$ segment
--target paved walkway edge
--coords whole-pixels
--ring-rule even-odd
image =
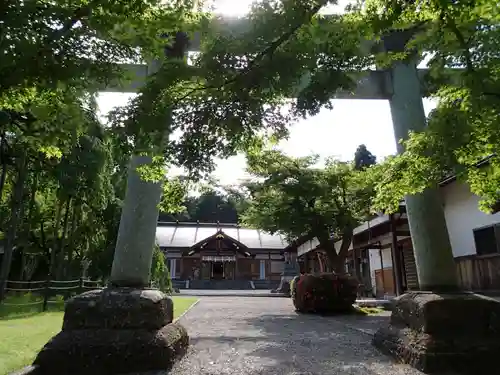
[[[177,322],[180,319],[185,315],[192,309],[200,302],[200,299],[197,299],[194,303],[179,316],[173,320],[173,323]]]

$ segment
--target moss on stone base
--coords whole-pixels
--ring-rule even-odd
[[[33,363],[37,368],[39,374],[63,375],[77,375],[81,374],[106,375],[165,370],[169,370],[177,359],[185,354],[189,345],[189,339],[186,329],[178,323],[171,323],[158,330],[130,329],[87,329],[62,331],[49,341],[40,352]]]
[[[389,325],[378,330],[373,339],[373,344],[383,352],[426,373],[455,373],[477,375],[492,375],[497,365],[497,356],[500,351],[500,302],[490,298],[470,293],[444,294],[417,292],[400,296],[394,302],[394,308]]]

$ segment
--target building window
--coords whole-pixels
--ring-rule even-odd
[[[496,224],[496,225],[480,228],[473,230],[476,249],[476,253],[479,255],[483,255],[500,253],[500,224]]]

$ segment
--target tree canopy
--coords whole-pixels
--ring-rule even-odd
[[[314,0],[297,2],[291,0],[274,2],[263,1],[252,8],[249,28],[229,36],[219,32],[212,43],[207,43],[199,60],[200,67],[213,71],[214,64],[221,64],[225,68],[217,70],[215,87],[223,87],[232,93],[251,89],[253,95],[265,94],[270,108],[283,105],[283,98],[290,98],[286,120],[293,122],[297,117],[315,114],[322,107],[328,107],[339,89],[352,89],[355,84],[351,72],[366,69],[375,64],[384,67],[393,62],[413,55],[417,58],[428,57],[430,72],[426,77],[427,93],[437,99],[439,104],[429,118],[428,128],[424,133],[410,135],[404,155],[388,159],[381,168],[386,168],[378,190],[377,209],[394,209],[404,196],[434,185],[444,176],[453,174],[470,185],[473,192],[482,197],[482,208],[488,212],[499,200],[499,161],[496,152],[498,148],[499,78],[498,30],[499,9],[495,1],[487,0],[468,2],[367,0],[359,2],[342,15],[321,16],[319,11],[332,2]],[[415,28],[416,32],[403,53],[381,52],[375,55],[367,55],[361,43],[363,39],[378,39],[391,30]],[[487,156],[489,165],[478,170],[475,165]],[[286,135],[286,129],[278,127],[277,135]]]
[[[125,190],[128,162],[132,153],[145,152],[153,156],[154,164],[143,177],[165,181],[163,208],[170,212],[181,209],[187,180],[165,179],[165,165],[186,166],[192,180],[213,170],[215,157],[227,157],[239,151],[249,151],[250,172],[261,179],[248,186],[254,199],[246,214],[246,222],[296,238],[314,230],[318,238],[349,238],[339,231],[360,220],[369,206],[366,202],[372,187],[376,193],[374,209],[394,208],[405,194],[418,192],[452,173],[470,184],[472,191],[482,197],[482,208],[489,211],[500,198],[499,122],[499,32],[500,9],[494,0],[444,2],[437,0],[408,1],[364,0],[341,15],[321,16],[320,11],[334,1],[320,0],[300,0],[262,1],[253,5],[247,26],[234,33],[224,32],[211,13],[199,11],[202,3],[193,0],[61,1],[4,1],[0,6],[2,33],[0,40],[0,228],[4,238],[1,280],[11,275],[27,278],[45,276],[49,270],[62,278],[80,274],[82,259],[92,259],[90,274],[94,277],[106,277],[111,263]],[[429,55],[431,73],[427,78],[428,92],[440,101],[429,118],[427,131],[409,136],[404,153],[359,172],[352,164],[330,160],[323,171],[311,167],[315,158],[292,159],[274,151],[257,151],[262,136],[276,140],[286,136],[290,125],[299,118],[316,114],[322,107],[330,107],[338,90],[350,91],[356,84],[353,73],[397,59],[410,57],[408,53],[370,55],[361,41],[365,39],[376,39],[388,31],[417,25],[422,26],[410,45],[417,56]],[[96,94],[101,87],[130,79],[116,62],[141,61],[150,63],[154,57],[161,63],[128,105],[113,112],[106,127],[97,118]],[[180,31],[201,33],[201,50],[190,65],[182,57],[169,62],[163,59]],[[186,201],[190,215],[211,220],[216,205],[240,207],[248,204],[237,190],[228,189],[230,199],[207,193],[193,209]],[[368,152],[360,150],[358,167],[372,163]],[[278,210],[288,205],[297,215]],[[478,169],[477,163],[488,157],[489,163]]]
[[[324,168],[313,167],[318,160],[317,156],[294,158],[275,150],[263,150],[258,152],[250,153],[248,157],[248,171],[253,179],[245,184],[250,196],[249,207],[243,214],[244,223],[274,233],[279,233],[291,240],[316,237],[320,243],[320,247],[326,252],[332,267],[337,271],[343,271],[346,256],[352,240],[353,230],[369,213],[372,189],[365,183],[364,172],[355,170],[353,162],[343,162],[333,159],[328,159]],[[340,248],[334,248],[337,241],[341,242]]]
[[[218,191],[214,189],[210,189],[197,196],[187,196],[182,205],[186,208],[183,212],[173,215],[167,212],[160,212],[160,221],[181,221],[207,223],[239,223],[239,215],[237,203],[230,195]]]
[[[163,34],[181,29],[190,31],[193,23],[202,17],[189,0],[156,1],[145,0],[102,2],[90,1],[45,1],[4,1],[0,6],[0,21],[3,30],[0,39],[0,147],[1,167],[0,190],[0,229],[3,234],[0,300],[3,296],[5,281],[8,277],[27,279],[44,277],[62,278],[80,276],[82,260],[92,260],[89,272],[92,277],[107,277],[111,264],[125,186],[127,165],[132,151],[133,139],[120,126],[103,127],[97,116],[96,93],[101,87],[127,79],[125,72],[117,63],[140,60],[145,61],[162,56],[166,41]],[[164,196],[171,199],[170,208],[179,202],[179,184],[175,181],[166,186]]]
[[[419,192],[427,187],[434,186],[443,178],[453,175],[470,186],[472,192],[481,197],[480,208],[490,213],[500,199],[500,161],[497,150],[500,144],[500,55],[499,50],[500,30],[498,26],[500,19],[500,10],[496,2],[491,0],[446,2],[442,1],[418,1],[414,2],[376,0],[364,2],[366,7],[359,13],[367,19],[376,32],[418,24],[424,25],[411,42],[411,47],[420,55],[426,54],[430,59],[428,64],[431,73],[429,79],[430,94],[438,101],[437,108],[430,113],[428,127],[424,132],[412,134],[405,144],[406,151],[401,155],[389,159],[379,168],[374,169],[380,177],[376,188],[378,192],[377,207],[394,209],[404,195]],[[488,163],[476,168],[486,158]]]
[[[362,170],[366,168],[375,164],[376,162],[376,157],[367,149],[366,145],[362,144],[361,144],[357,149],[354,156],[354,168],[357,170]]]

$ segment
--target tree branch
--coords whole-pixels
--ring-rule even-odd
[[[347,257],[350,245],[351,245],[353,237],[353,228],[349,225],[348,225],[344,227],[342,235],[342,241],[340,249],[338,255],[343,258],[345,259]]]
[[[311,20],[328,1],[322,0],[308,12],[305,12],[304,17],[278,38],[268,45],[265,49],[258,53],[256,57],[252,60],[249,63],[243,70],[239,72],[233,77],[224,81],[221,85],[203,86],[195,88],[190,91],[177,100],[173,105],[175,105],[191,96],[194,92],[210,89],[221,89],[230,84],[235,82],[249,74],[254,68],[260,64],[265,57],[269,57],[273,55],[279,47],[286,43],[303,25],[311,21]]]
[[[455,36],[463,52],[463,56],[465,60],[466,64],[466,70],[469,75],[475,72],[475,70],[472,59],[472,56],[467,42],[461,31],[459,29],[455,21],[442,9],[440,16],[445,25],[449,27],[452,32]]]
[[[86,17],[90,16],[91,12],[91,4],[86,6],[77,8],[73,13],[73,15],[68,21],[64,23],[62,28],[55,30],[50,34],[48,36],[46,40],[47,43],[45,48],[52,43],[56,41],[65,35],[69,31],[79,22],[83,20]]]
[[[440,18],[444,25],[444,26],[449,28],[454,35],[457,40],[462,51],[462,55],[465,60],[466,67],[466,74],[470,76],[476,72],[473,61],[471,52],[470,51],[469,44],[473,37],[472,35],[466,40],[463,34],[458,27],[454,19],[447,14],[444,9],[441,9],[440,14]],[[482,94],[488,96],[492,96],[496,98],[500,98],[500,93],[486,91],[484,88],[484,83],[482,80],[480,84],[482,86],[481,90]]]

